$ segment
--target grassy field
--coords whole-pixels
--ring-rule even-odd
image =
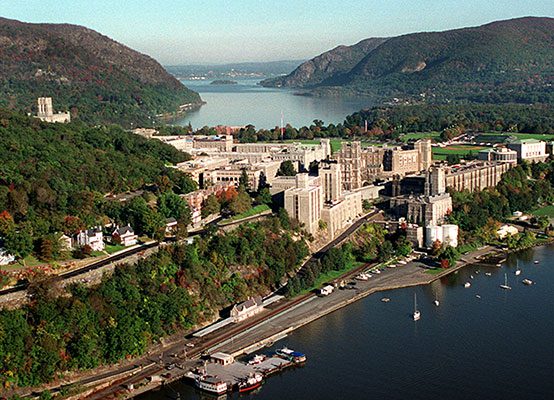
[[[305,294],[310,292],[321,287],[325,283],[330,282],[353,269],[365,264],[362,262],[355,261],[345,266],[342,270],[333,270],[319,276],[316,280],[313,286],[309,288],[304,290],[301,294]]]
[[[427,138],[436,139],[440,136],[440,132],[415,132],[413,133],[408,133],[401,136],[400,139],[405,142],[415,139],[415,140]]]
[[[546,216],[552,218],[554,218],[554,205],[548,205],[550,206],[546,206],[533,211],[532,212],[533,215],[540,216]]]
[[[487,148],[482,146],[468,145],[451,145],[453,146],[441,147],[433,147],[432,151],[433,153],[433,158],[436,159],[442,160],[446,159],[447,155],[452,154],[456,154],[462,157],[467,156],[470,152],[476,155],[481,150]]]
[[[244,213],[238,214],[223,221],[221,221],[221,224],[223,224],[239,220],[245,218],[253,216],[268,210],[271,208],[267,205],[263,204],[254,207]]]
[[[107,245],[105,246],[105,250],[108,254],[112,254],[118,251],[125,249],[126,247],[122,245]]]

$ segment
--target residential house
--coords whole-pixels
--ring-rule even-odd
[[[85,230],[80,231],[76,236],[77,245],[80,247],[87,245],[90,246],[93,251],[104,251],[105,245],[103,239],[103,233],[101,227],[93,227],[93,228]]]
[[[72,238],[64,234],[62,234],[59,238],[60,245],[62,250],[70,251],[73,247],[73,242]]]
[[[247,301],[236,305],[231,309],[230,315],[234,322],[239,322],[244,320],[262,311],[263,311],[262,300],[261,296],[250,297]]]
[[[121,227],[117,226],[111,234],[113,243],[119,243],[124,246],[132,246],[137,244],[138,239],[138,235],[136,235],[134,231],[129,224],[128,226]]]
[[[0,248],[0,265],[7,265],[15,261],[15,257],[7,252],[4,248]]]

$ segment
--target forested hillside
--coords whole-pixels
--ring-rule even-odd
[[[65,24],[33,24],[0,18],[0,106],[36,113],[36,98],[42,96],[54,97],[54,109],[71,111],[73,117],[91,123],[118,123],[126,126],[151,124],[157,114],[176,111],[180,105],[190,103],[197,104],[201,102],[199,95],[188,89],[172,76],[156,61],[92,30],[80,26]]]
[[[148,184],[157,184],[160,192],[166,191],[187,192],[195,188],[195,183],[186,175],[165,166],[186,160],[188,155],[156,140],[149,140],[126,131],[118,126],[91,127],[79,122],[68,124],[52,124],[8,111],[0,110],[0,210],[0,236],[4,236],[9,230],[15,229],[30,234],[34,239],[56,232],[67,231],[68,218],[78,218],[85,227],[101,221],[108,211],[109,202],[103,198],[105,194],[122,192],[141,188]]]
[[[378,101],[430,103],[461,102],[502,103],[554,103],[552,87],[554,72],[554,18],[527,17],[490,23],[482,26],[445,31],[416,33],[390,38],[374,48],[368,48],[364,57],[347,71],[341,68],[341,60],[328,62],[326,53],[305,63],[286,77],[265,81],[263,85],[298,87],[315,89],[315,93],[369,95]],[[309,66],[331,71],[323,81],[315,74],[311,77],[304,73],[305,80],[296,78],[298,71],[314,69]]]

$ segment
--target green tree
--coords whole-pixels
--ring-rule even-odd
[[[281,163],[281,164],[279,169],[277,173],[277,176],[295,176],[297,172],[296,171],[294,167],[294,165],[291,160],[286,160]]]
[[[33,249],[33,242],[31,234],[25,229],[18,230],[14,229],[7,234],[4,241],[4,246],[7,252],[16,256],[23,259],[29,255],[30,255]]]
[[[184,200],[178,195],[170,191],[168,191],[163,193],[159,196],[157,201],[158,211],[166,218],[174,218],[178,221],[185,226],[189,225],[191,221],[191,217],[190,210],[186,201]]]
[[[217,214],[220,212],[221,206],[219,201],[215,195],[214,194],[210,194],[204,201],[202,205],[202,209],[201,212],[203,218],[204,218],[212,214]]]
[[[230,202],[229,206],[229,210],[235,215],[243,213],[249,210],[252,206],[252,199],[245,190],[239,188],[238,195]]]
[[[241,174],[241,175],[239,178],[239,188],[241,188],[242,187],[246,192],[250,191],[250,185],[249,178],[247,173],[246,168],[243,168]]]

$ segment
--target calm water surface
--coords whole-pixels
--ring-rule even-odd
[[[259,128],[273,128],[280,125],[281,112],[283,112],[285,124],[289,123],[296,127],[306,126],[312,124],[314,119],[319,119],[327,123],[336,123],[343,122],[346,116],[371,105],[367,99],[359,98],[324,98],[300,96],[294,95],[293,91],[282,89],[264,88],[256,85],[259,80],[238,80],[236,85],[212,85],[207,81],[194,81],[182,80],[183,84],[195,91],[199,92],[203,100],[208,102],[197,111],[192,112],[175,123],[181,125],[192,124],[193,128],[221,125],[240,126],[252,124]]]
[[[296,331],[278,343],[306,353],[309,359],[304,367],[288,370],[267,379],[259,392],[240,397],[272,400],[291,399],[400,399],[453,400],[459,399],[550,400],[554,399],[554,246],[537,248],[518,254],[519,266],[524,272],[517,278],[514,274],[516,259],[513,255],[502,268],[483,268],[469,267],[430,285],[375,294],[318,320]],[[181,399],[210,399],[183,381],[160,391],[144,394],[140,399],[157,400],[175,398],[175,391],[181,392]],[[423,317],[417,322],[411,320],[414,292]],[[499,288],[506,272],[513,290],[507,292]],[[525,277],[537,283],[526,287],[520,282]],[[392,298],[388,304],[379,300],[384,296]],[[469,280],[473,284],[467,289],[461,285]],[[438,308],[433,303],[435,297],[441,302]],[[240,398],[236,393],[228,398]],[[536,266],[532,260],[540,260]]]

